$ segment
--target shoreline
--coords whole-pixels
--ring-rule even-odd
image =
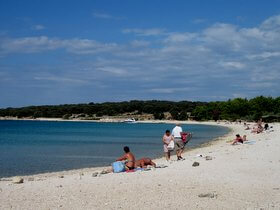
[[[225,135],[210,139],[206,142],[193,147],[188,147],[187,145],[183,153],[185,155],[186,153],[200,149],[200,148],[209,147],[216,144],[217,143],[224,140],[224,138],[227,138],[233,134],[233,129],[229,126],[226,123],[225,125],[214,123],[216,122],[208,121],[201,122],[193,121],[177,121],[173,120],[171,121],[167,120],[161,121],[163,120],[159,121],[164,124],[174,124],[178,123],[186,125],[187,124],[197,124],[215,126],[225,127],[229,129],[228,133],[225,134]],[[109,165],[107,166],[103,166],[89,167],[83,168],[73,169],[58,171],[45,172],[26,175],[17,175],[4,177],[0,177],[0,181],[3,180],[12,180],[13,177],[21,177],[25,179],[37,177],[38,178],[42,178],[66,175],[77,173],[81,173],[94,172],[101,171],[111,166]],[[153,158],[153,161],[158,162],[156,161],[161,161],[165,158],[163,154],[162,154],[157,157]],[[140,121],[139,124],[142,123],[147,123],[158,124],[158,120],[153,120],[151,121],[147,120],[145,121]],[[37,121],[57,121],[52,118],[49,118],[52,120],[34,120]],[[176,155],[172,153],[171,159],[173,156],[173,160]],[[27,119],[18,119],[21,121],[25,121]],[[58,122],[64,122],[64,120],[58,120]],[[85,122],[82,120],[80,121],[73,121],[76,122]],[[66,121],[70,122],[73,120],[68,120]],[[32,121],[35,119],[28,119]],[[111,122],[114,123],[120,123],[118,122]],[[106,123],[108,122],[103,122]]]
[[[0,121],[44,121],[49,122],[47,121],[54,122],[84,122],[103,123],[125,123],[124,120],[126,118],[106,118],[98,120],[70,119],[69,120],[61,118],[37,118],[33,119],[27,118],[5,117],[0,117]],[[182,121],[176,120],[140,120],[135,122],[136,124],[141,123],[156,123],[161,124],[159,123],[168,124],[174,124],[178,123],[183,124],[203,124],[205,123],[207,125],[217,125],[226,126],[224,125],[219,123],[225,123],[222,121],[218,123],[213,121],[204,121],[186,120]]]

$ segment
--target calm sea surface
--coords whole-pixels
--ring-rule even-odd
[[[172,129],[174,125],[170,124],[143,124],[139,123],[135,124],[115,123],[73,122],[58,122],[36,121],[0,121],[0,177],[4,177],[18,175],[23,175],[82,168],[109,165],[118,157],[123,154],[123,146],[128,145],[137,158],[146,157],[154,158],[163,155],[162,146],[162,136],[166,129]],[[229,130],[223,127],[203,125],[197,125],[182,125],[184,131],[190,131],[195,134],[187,146],[192,147],[197,146],[219,136],[226,134]]]

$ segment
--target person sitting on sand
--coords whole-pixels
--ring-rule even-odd
[[[146,168],[148,167],[146,166],[151,166],[156,167],[156,164],[149,158],[143,158],[141,159],[136,161],[135,163],[135,167]]]
[[[245,121],[244,123],[244,127],[246,127],[245,130],[250,130],[249,123],[248,125]]]
[[[165,134],[163,136],[162,140],[164,145],[163,146],[164,151],[166,159],[168,162],[170,159],[170,152],[172,151],[168,150],[168,146],[172,140],[173,141],[174,141],[174,137],[171,135],[170,130],[166,130]]]
[[[265,132],[266,131],[269,130],[269,126],[267,122],[264,127]]]
[[[238,133],[236,136],[236,139],[233,140],[232,145],[234,145],[238,143],[242,143],[243,145],[244,140]],[[246,139],[246,135],[242,136],[245,137],[245,141]]]
[[[257,133],[258,134],[262,132],[263,132],[264,129],[261,124],[257,124],[257,127],[254,127],[252,131],[250,132],[255,133]]]
[[[117,161],[125,161],[126,168],[127,170],[131,170],[135,168],[135,155],[134,157],[133,153],[131,153],[129,148],[130,147],[126,146],[122,149],[124,149],[125,154],[116,160]]]

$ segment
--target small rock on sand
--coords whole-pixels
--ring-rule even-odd
[[[98,176],[98,172],[94,172],[92,175],[92,177],[97,177]]]
[[[24,182],[23,178],[19,177],[15,177],[12,179],[12,183],[16,184],[20,184]]]
[[[194,167],[196,167],[200,165],[199,162],[195,162],[191,165]]]
[[[213,193],[202,193],[198,195],[198,197],[203,198],[208,197],[209,198],[213,198],[217,197],[217,195]]]
[[[33,177],[29,177],[28,180],[29,181],[34,181],[34,178]]]
[[[162,164],[158,164],[157,163],[156,168],[165,168],[169,166],[167,166]]]
[[[106,170],[103,170],[99,173],[102,174],[107,174],[110,173]]]
[[[212,160],[212,157],[210,156],[206,156],[205,159],[208,160]]]
[[[59,175],[58,177],[60,178],[64,178],[64,175]]]

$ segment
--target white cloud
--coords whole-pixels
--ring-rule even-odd
[[[278,15],[270,17],[264,21],[263,22],[260,27],[261,28],[267,30],[276,30],[280,28],[280,15]]]
[[[263,53],[252,55],[251,55],[246,56],[250,59],[265,59],[275,57],[280,57],[280,52],[261,52]]]
[[[110,15],[111,14],[97,12],[93,12],[93,16],[96,18],[103,19],[113,19],[117,20],[120,19],[124,19],[122,17],[118,17]]]
[[[184,88],[186,87],[178,88],[167,88],[161,87],[163,88],[153,88],[147,91],[153,93],[168,94],[176,93],[181,92],[189,91],[192,89],[190,88]]]
[[[112,74],[119,75],[126,75],[127,73],[127,71],[121,68],[106,66],[108,67],[103,67],[97,68],[97,70]]]
[[[94,40],[84,39],[65,39],[49,38],[46,36],[40,36],[36,37],[12,38],[7,38],[0,41],[0,54],[17,53],[30,53],[46,51],[50,50],[63,49],[73,53],[79,54],[83,54],[100,53],[108,51],[112,51],[117,48],[117,44],[113,43],[100,43]]]
[[[34,30],[42,30],[46,28],[44,25],[36,24],[38,25],[35,25],[31,28]]]
[[[246,95],[243,93],[234,93],[232,94],[233,98],[246,98]]]
[[[238,51],[241,49],[243,41],[244,41],[243,38],[239,32],[237,27],[231,24],[217,23],[210,27],[205,29],[202,33],[200,37],[201,41],[205,43],[203,44],[211,48],[213,47],[217,48],[221,48],[228,49],[234,51]]]
[[[163,35],[165,31],[165,29],[157,28],[142,29],[138,28],[129,28],[127,29],[123,29],[122,32],[126,34],[128,33],[132,33],[137,35],[138,36],[154,36]]]
[[[83,84],[87,84],[88,82],[89,81],[79,79],[71,78],[64,77],[52,76],[46,76],[44,77],[40,76],[36,76],[35,75],[34,80],[43,80],[57,82],[72,83]]]
[[[169,35],[168,36],[164,41],[167,42],[181,42],[190,41],[196,38],[197,34],[193,33],[188,33],[189,32],[185,33],[172,33]]]
[[[219,64],[224,67],[227,68],[232,68],[241,69],[245,67],[245,65],[243,63],[231,61],[226,61],[228,62],[220,62]]]
[[[206,22],[206,19],[200,18],[196,18],[198,19],[194,19],[192,22],[195,24],[200,24]]]
[[[139,40],[134,40],[130,42],[131,46],[134,47],[146,47],[150,45],[150,42],[149,41]]]

